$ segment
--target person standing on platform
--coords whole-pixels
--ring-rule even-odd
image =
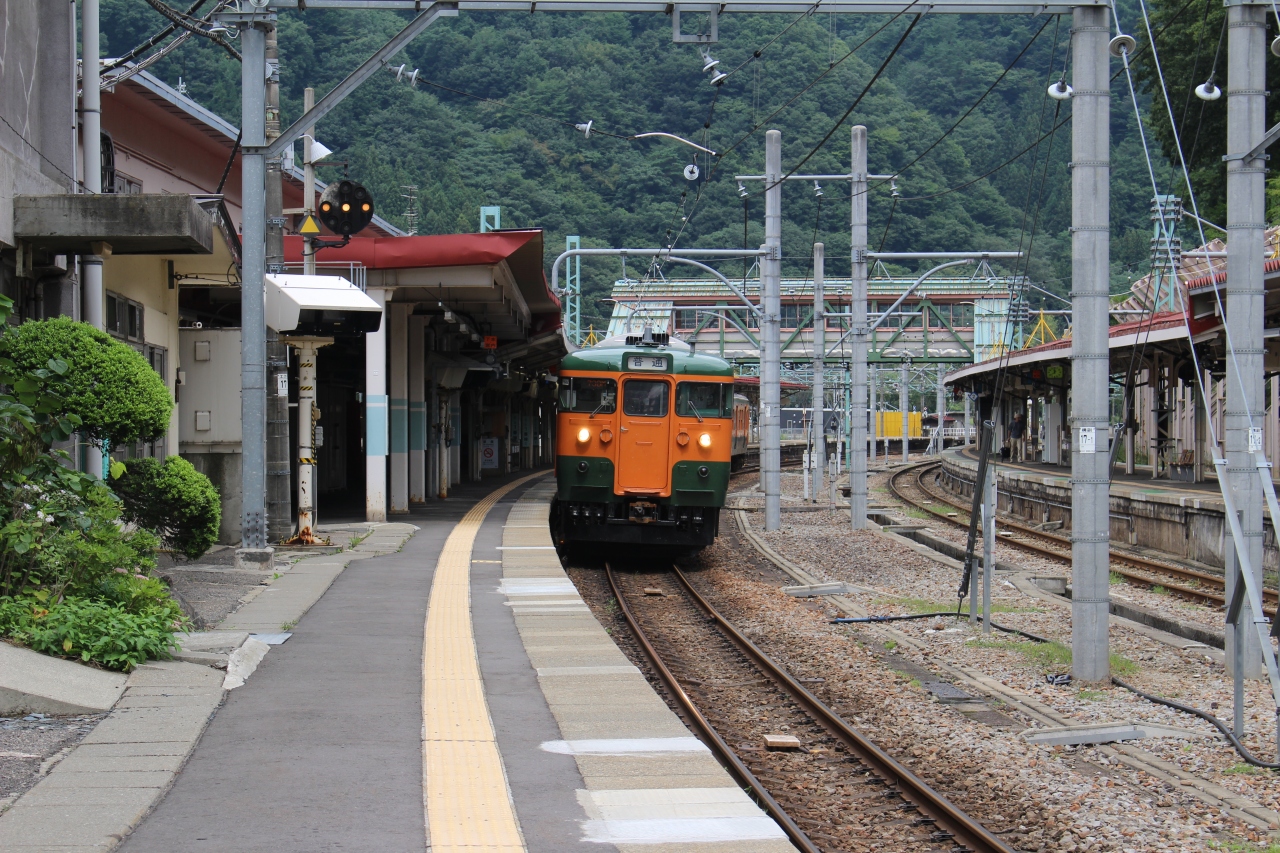
[[[1019,412],[1014,417],[1009,427],[1009,441],[1011,461],[1025,461],[1024,443],[1026,430],[1025,418],[1023,414]]]

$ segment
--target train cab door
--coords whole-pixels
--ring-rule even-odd
[[[623,379],[618,461],[618,491],[625,494],[660,494],[668,489],[670,474],[669,448],[670,444],[670,430],[671,383],[665,378],[646,376],[628,376]]]

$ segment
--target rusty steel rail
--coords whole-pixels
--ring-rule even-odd
[[[1193,569],[1144,558],[1110,548],[1111,570],[1128,580],[1147,585],[1157,585],[1188,598],[1217,606],[1225,606],[1225,580],[1221,577]],[[899,477],[914,475],[916,486],[921,492],[967,515],[971,508],[924,486],[924,477],[932,469],[940,467],[941,463],[932,461],[903,469],[890,476],[888,485],[894,496],[912,506],[925,511],[942,521],[958,527],[967,528],[969,522],[949,517],[906,495],[899,487]],[[1019,539],[997,537],[999,542],[1059,561],[1071,564],[1069,538],[1037,530],[1004,518],[999,521],[999,525],[1048,544],[1040,544]],[[1266,608],[1267,615],[1274,615],[1279,597],[1275,590],[1263,589],[1263,598],[1271,606]],[[1122,566],[1128,566],[1141,571],[1173,578],[1173,580],[1137,573]],[[1212,590],[1185,585],[1186,581],[1211,586]]]
[[[933,821],[938,829],[950,835],[952,841],[978,853],[1016,853],[1011,848],[846,722],[753,643],[696,591],[679,568],[673,565],[673,573],[689,598],[739,651],[812,718],[849,749],[851,754],[876,775],[893,785],[900,795]],[[611,568],[606,563],[606,571],[611,588],[628,623],[650,659],[681,704],[709,737],[735,774],[741,771],[749,780],[753,791],[770,802],[786,820],[781,820],[768,805],[764,806],[802,850],[818,850],[797,826],[794,831],[805,843],[800,843],[787,825],[796,826],[768,793],[698,711],[646,637],[622,595]]]
[[[650,641],[631,610],[617,582],[611,565],[605,562],[605,571],[612,592],[633,634],[669,691],[702,737],[728,771],[778,824],[802,853],[823,853],[793,820],[715,730],[685,691]]]

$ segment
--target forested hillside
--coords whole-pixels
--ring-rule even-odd
[[[422,70],[416,88],[379,74],[321,124],[316,135],[375,193],[382,216],[404,225],[402,185],[418,186],[420,233],[476,230],[480,205],[502,205],[503,226],[546,228],[548,265],[570,234],[581,234],[584,246],[743,246],[744,206],[733,175],[763,171],[763,132],[773,126],[783,131],[784,169],[805,161],[804,172],[847,172],[851,123],[869,126],[871,171],[899,174],[897,202],[881,184],[870,195],[871,245],[889,250],[1033,249],[1027,270],[1035,282],[1058,293],[1068,293],[1070,105],[1045,98],[1046,86],[1062,75],[1069,41],[1070,18],[938,16],[921,19],[844,124],[836,126],[912,23],[910,16],[836,16],[819,12],[809,16],[725,16],[712,52],[730,76],[720,88],[711,87],[696,46],[672,44],[669,18],[658,15],[463,14],[430,27],[397,61]],[[313,10],[280,16],[284,122],[300,115],[304,86],[325,92],[406,23],[396,12]],[[1113,97],[1113,291],[1147,269],[1151,186],[1124,77],[1119,78]],[[784,193],[784,251],[788,273],[805,274],[814,238],[827,243],[828,275],[848,275],[848,186],[829,183],[819,203],[811,184],[791,183]],[[152,67],[154,73],[235,122],[239,116],[239,67],[233,58],[209,42],[194,40]],[[161,27],[160,15],[139,0],[103,0],[104,56],[120,55]],[[609,313],[595,301],[621,273],[616,260],[584,263],[587,322]],[[693,183],[681,175],[694,150],[670,141],[615,139],[648,130],[680,134],[723,154],[697,157],[702,177]],[[758,185],[750,185],[746,246],[763,240],[763,202]],[[590,120],[598,132],[586,139],[571,124]],[[1207,109],[1226,112],[1224,98]]]

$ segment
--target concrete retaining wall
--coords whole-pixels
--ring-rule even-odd
[[[1113,542],[1149,548],[1215,567],[1224,566],[1224,546],[1230,542],[1225,529],[1223,504],[1215,494],[1150,488],[1131,482],[1113,482],[1110,493],[1110,535]],[[1068,475],[1048,475],[1006,468],[997,468],[999,509],[1035,523],[1061,521],[1063,532],[1071,528],[1071,487]],[[950,452],[945,455],[939,474],[938,484],[957,495],[970,499],[977,462]],[[1273,571],[1280,567],[1280,557],[1270,519],[1264,517],[1264,567]]]

